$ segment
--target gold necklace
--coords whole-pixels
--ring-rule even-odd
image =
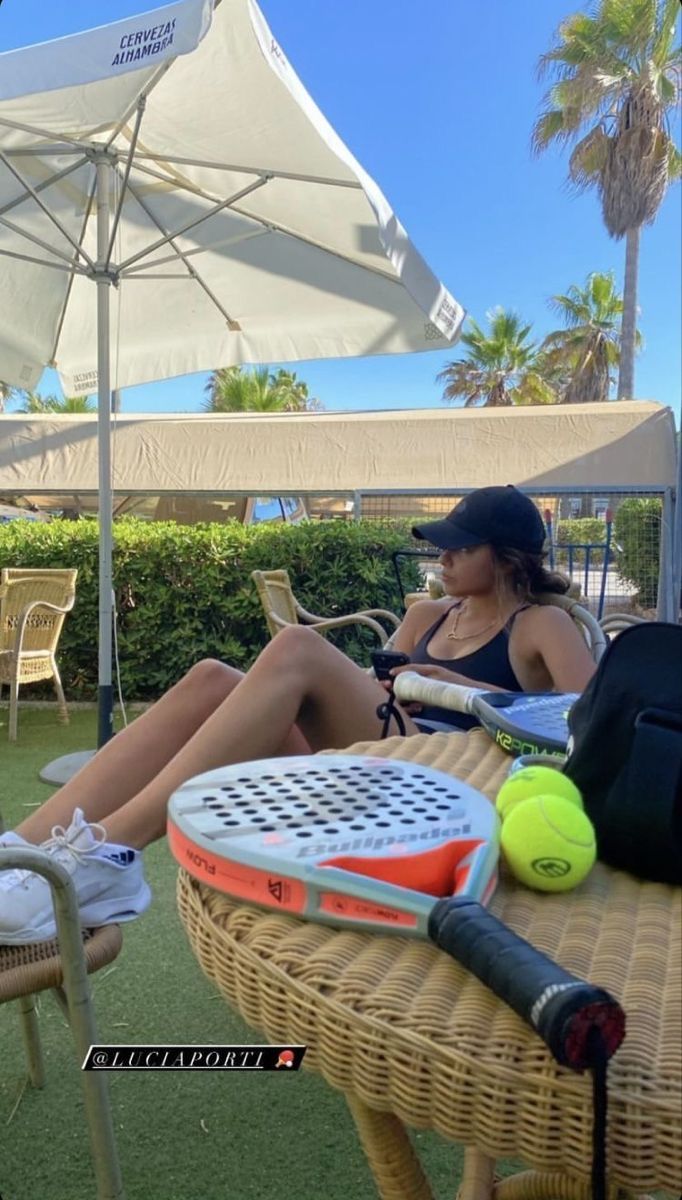
[[[457,629],[461,618],[465,611],[463,607],[459,607],[456,613],[451,631],[447,633],[447,639],[456,641],[469,640],[479,636],[500,622],[499,614],[489,623],[473,633],[463,634],[458,634]]]

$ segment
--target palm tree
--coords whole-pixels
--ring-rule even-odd
[[[23,393],[24,397],[22,405],[17,411],[24,413],[49,413],[62,414],[95,412],[97,407],[95,398],[86,396],[61,398],[54,395],[44,396],[28,391]]]
[[[10,385],[1,380],[0,381],[0,414],[5,410],[5,405],[9,399],[11,399],[14,393],[14,388]]]
[[[668,114],[678,107],[682,53],[675,42],[679,0],[598,0],[591,16],[580,12],[567,18],[558,29],[556,45],[540,59],[540,74],[551,73],[555,81],[546,98],[547,107],[534,126],[532,148],[539,153],[556,142],[575,143],[569,162],[569,177],[578,190],[596,187],[600,196],[604,221],[609,234],[616,239],[626,237],[626,251],[618,399],[634,396],[634,362],[636,345],[637,277],[641,228],[654,220],[669,184],[682,175],[682,158],[669,133]]]
[[[562,317],[566,327],[549,333],[541,346],[544,374],[551,377],[553,370],[557,373],[553,381],[564,403],[608,400],[612,379],[610,370],[618,365],[620,358],[620,326],[624,302],[617,291],[613,274],[593,272],[588,277],[584,288],[572,284],[565,294],[553,296],[549,305]],[[641,344],[641,336],[637,333],[637,345]]]
[[[487,314],[490,325],[490,335],[486,335],[473,319],[469,318],[470,328],[461,336],[461,342],[469,349],[468,357],[450,362],[437,376],[437,382],[444,383],[443,400],[449,402],[463,397],[465,407],[474,406],[483,398],[483,406],[505,406],[514,404],[547,403],[555,402],[556,397],[538,370],[538,353],[536,343],[527,341],[532,325],[522,325],[518,314],[498,308]]]
[[[215,370],[210,376],[205,389],[209,397],[203,404],[204,410],[216,412],[238,412],[255,411],[259,412],[308,411],[322,407],[319,401],[309,398],[307,385],[297,379],[296,374],[280,369],[276,375],[271,374],[267,366],[244,371],[239,365]]]
[[[309,388],[305,382],[298,380],[296,373],[280,368],[274,376],[270,376],[273,387],[285,395],[285,403],[284,410],[293,412],[304,411],[320,411],[323,407],[320,400],[309,395]]]

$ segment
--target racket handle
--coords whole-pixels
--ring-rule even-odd
[[[597,1061],[610,1058],[621,1043],[625,1032],[625,1014],[617,1001],[604,990],[571,974],[513,932],[476,901],[466,897],[450,897],[437,902],[430,914],[428,932],[432,941],[467,969],[504,1001],[538,1033],[559,1063],[578,1071],[597,1065]]]
[[[473,698],[482,690],[429,678],[412,671],[404,671],[394,678],[394,694],[399,701],[415,702],[465,713],[471,712]]]

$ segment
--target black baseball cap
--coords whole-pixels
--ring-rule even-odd
[[[441,550],[453,550],[480,545],[507,546],[530,553],[542,553],[546,534],[544,525],[536,506],[531,500],[512,485],[479,488],[467,495],[443,519],[413,527],[413,537],[430,542]]]

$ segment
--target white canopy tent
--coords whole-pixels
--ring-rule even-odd
[[[110,430],[111,389],[232,364],[414,351],[448,347],[457,335],[464,312],[418,254],[381,192],[349,152],[299,82],[252,0],[195,0],[179,0],[153,12],[50,43],[0,54],[0,379],[24,388],[34,387],[46,365],[56,366],[67,395],[98,393],[98,486],[100,517],[100,657],[101,741],[111,726],[111,553]]]
[[[675,487],[676,451],[672,410],[652,402],[628,401],[618,403],[481,409],[282,414],[117,415],[114,419],[112,446],[112,482],[118,496],[178,494],[205,495],[335,492],[381,489],[392,490],[469,488],[510,482],[526,488],[650,488],[658,490]],[[93,416],[19,415],[0,416],[0,497],[30,496],[37,505],[48,507],[56,494],[96,498],[98,483],[97,419]]]

